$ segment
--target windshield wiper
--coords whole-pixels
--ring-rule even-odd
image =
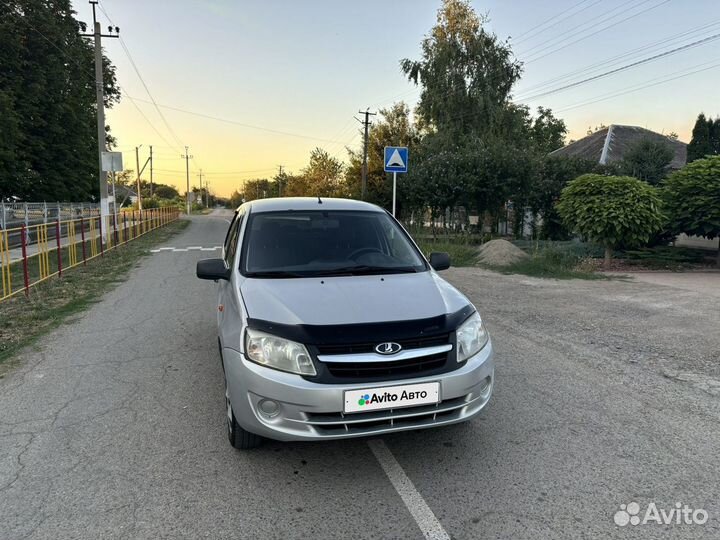
[[[245,274],[246,277],[253,278],[298,278],[307,277],[307,275],[302,273],[286,271],[276,271],[263,271],[249,272]]]
[[[318,270],[317,272],[312,275],[319,276],[353,275],[389,274],[410,273],[416,273],[417,271],[414,267],[410,266],[391,267],[383,266],[356,265],[350,266],[335,268],[324,270]]]

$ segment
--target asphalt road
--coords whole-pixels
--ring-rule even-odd
[[[218,215],[198,218],[167,247],[207,249],[165,250],[147,257],[123,284],[108,293],[102,301],[25,352],[23,365],[0,382],[0,539],[197,538],[423,538],[423,530],[440,538],[720,538],[720,308],[716,297],[693,290],[625,281],[552,281],[494,274],[475,269],[452,269],[444,274],[480,307],[497,349],[497,384],[492,403],[472,422],[440,429],[397,434],[372,441],[362,439],[321,443],[276,443],[243,453],[232,449],[226,440],[222,376],[216,344],[214,284],[194,278],[195,263],[222,243],[227,223]],[[641,518],[650,502],[669,512],[677,502],[708,512],[706,524],[615,525],[614,514],[631,501],[641,505]]]

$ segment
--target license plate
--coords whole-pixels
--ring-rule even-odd
[[[345,391],[344,413],[350,413],[382,410],[422,405],[439,403],[439,382],[384,387]]]

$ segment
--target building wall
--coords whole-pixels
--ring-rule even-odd
[[[712,250],[718,250],[719,239],[717,238],[711,240],[704,237],[694,236],[689,236],[685,234],[681,234],[676,238],[675,245],[681,247],[688,247]]]

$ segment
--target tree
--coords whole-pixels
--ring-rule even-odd
[[[675,154],[670,144],[666,142],[645,137],[632,144],[629,149],[625,152],[621,165],[621,169],[623,173],[643,180],[653,185],[657,185],[667,174],[669,166],[673,159]]]
[[[418,61],[407,59],[401,60],[401,68],[411,82],[423,85],[416,114],[432,129],[462,134],[472,132],[497,134],[503,123],[513,86],[521,75],[521,65],[513,56],[508,42],[499,42],[497,37],[483,28],[488,18],[476,14],[467,0],[444,0],[437,14],[437,23],[422,43],[422,59]]]
[[[564,121],[555,117],[550,109],[540,106],[537,110],[537,116],[530,122],[529,131],[531,141],[537,151],[543,155],[547,154],[562,147],[568,130]]]
[[[26,199],[45,200],[86,200],[99,197],[95,94],[94,57],[92,44],[79,35],[87,26],[75,19],[70,0],[56,0],[52,2],[40,2],[36,0],[5,0],[0,18],[0,148],[0,195],[15,195]],[[115,69],[105,57],[104,62],[105,107],[110,107],[119,100],[120,95],[115,80]]]
[[[598,163],[594,160],[573,157],[557,156],[544,156],[538,167],[538,172],[528,193],[526,203],[533,215],[539,215],[542,221],[542,225],[538,235],[542,239],[562,240],[567,239],[570,232],[564,227],[555,207],[560,197],[562,191],[570,181],[583,174],[590,173],[603,174],[607,173],[607,167]]]
[[[295,177],[295,181],[289,180],[288,195],[298,195],[316,197],[343,197],[348,195],[344,180],[344,167],[340,160],[330,155],[324,150],[319,147],[311,152],[310,161],[307,167],[302,170],[300,177]]]
[[[628,176],[603,176],[595,174],[585,174],[572,181],[563,190],[556,208],[568,228],[605,247],[605,266],[609,267],[614,247],[620,245],[635,246],[647,242],[652,235],[662,227],[663,216],[660,210],[661,201],[656,189],[645,182]]]
[[[682,233],[710,238],[720,238],[720,155],[707,158],[695,160],[682,169],[671,174],[663,184],[663,197],[669,220],[669,228],[673,233],[678,234]],[[719,246],[717,262],[720,267],[720,248]]]
[[[714,153],[711,138],[711,132],[714,127],[714,123],[711,119],[707,119],[703,113],[700,113],[693,128],[691,140],[687,147],[687,161],[688,163]]]
[[[384,146],[405,146],[409,148],[410,156],[414,154],[415,148],[420,139],[419,135],[412,123],[410,117],[410,109],[404,102],[394,103],[389,109],[380,109],[378,113],[378,119],[370,128],[368,138],[368,153],[367,200],[389,210],[392,203],[392,184],[388,174],[384,170]],[[349,164],[346,171],[346,182],[349,195],[354,198],[360,199],[362,189],[361,180],[363,157],[363,152],[361,148],[356,151],[349,150]]]
[[[244,202],[242,193],[237,190],[235,190],[231,195],[228,203],[230,208],[234,210],[240,206]]]
[[[178,197],[179,193],[176,188],[171,186],[159,183],[154,184],[154,195],[161,199],[174,199]]]

